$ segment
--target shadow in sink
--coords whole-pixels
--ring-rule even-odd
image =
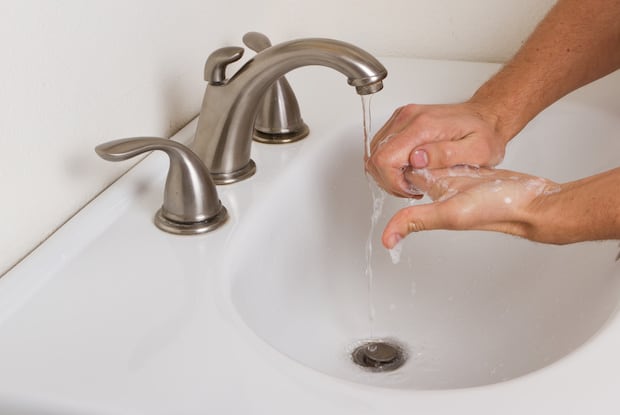
[[[393,264],[387,251],[380,245],[379,236],[389,216],[408,202],[388,196],[373,239],[372,266],[375,274],[370,294],[366,273],[365,248],[369,229],[372,202],[362,164],[361,130],[357,127],[331,137],[310,137],[317,142],[275,183],[270,195],[247,216],[232,242],[228,267],[231,274],[231,299],[246,325],[268,344],[293,359],[318,371],[351,381],[394,388],[427,389],[465,388],[495,383],[527,374],[559,360],[591,338],[613,314],[620,296],[619,264],[615,262],[618,242],[586,243],[563,246],[542,245],[497,233],[436,231],[412,235],[405,240],[400,263]],[[392,373],[371,373],[354,365],[349,354],[355,346],[368,337],[393,337],[407,349],[408,361]],[[370,306],[374,307],[374,318],[370,319]]]

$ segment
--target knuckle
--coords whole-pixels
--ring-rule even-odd
[[[425,230],[425,227],[423,222],[419,220],[411,220],[407,222],[407,229],[408,233],[420,232],[421,231]]]
[[[499,144],[498,148],[494,149],[489,157],[490,165],[494,166],[502,162],[504,158],[505,154],[505,148]]]
[[[456,159],[457,153],[455,146],[450,142],[444,142],[442,143],[438,143],[435,147],[435,152],[429,158],[434,161],[433,165],[437,167],[451,167],[457,163],[453,161]]]
[[[410,114],[412,114],[418,111],[418,105],[409,103],[411,104],[407,104],[401,107],[403,112]]]
[[[443,154],[443,158],[446,163],[447,164],[451,164],[451,162],[455,157],[456,154],[456,150],[450,145],[445,145],[442,152]]]
[[[496,146],[488,141],[484,141],[484,145],[481,145],[477,152],[477,157],[480,165],[488,166],[492,167],[498,164],[503,160],[504,156],[504,149],[500,146]]]
[[[471,161],[470,164],[474,164],[480,166],[490,166],[491,164],[492,152],[486,142],[480,145],[476,145],[472,150],[470,157]]]
[[[414,116],[415,116],[418,111],[418,106],[414,104],[409,104],[403,106],[399,108],[398,109],[395,115],[396,117],[396,121],[398,122],[402,122],[406,120],[408,120]]]
[[[391,157],[389,153],[383,150],[379,147],[372,153],[369,159],[369,163],[378,169],[382,169],[383,167],[388,165]]]
[[[418,113],[415,115],[415,122],[419,125],[430,125],[434,123],[434,116],[430,113],[427,111],[423,111]]]

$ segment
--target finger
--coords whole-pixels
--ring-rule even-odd
[[[394,135],[392,139],[384,143],[375,150],[366,161],[366,170],[374,177],[378,184],[391,194],[402,197],[410,197],[421,194],[416,189],[411,187],[410,183],[404,178],[404,172],[409,166],[408,158],[409,150],[399,142],[402,137]]]
[[[373,178],[378,185],[390,194],[400,197],[409,197],[407,191],[406,191],[410,186],[405,179],[401,170],[392,168],[380,168],[376,167],[370,158],[366,163],[366,170]]]
[[[425,168],[434,169],[451,167],[464,164],[482,166],[493,166],[499,163],[503,157],[503,150],[496,148],[492,148],[486,140],[471,138],[463,138],[463,139],[452,141],[439,141],[425,144],[415,148],[410,154],[409,161],[412,166],[417,169]]]
[[[425,169],[415,169],[409,168],[405,170],[404,175],[405,179],[412,189],[416,189],[417,192],[422,193],[430,193],[435,184],[436,179],[432,171]]]
[[[391,169],[389,177],[382,180],[384,184],[378,183],[385,190],[398,197],[421,199],[424,192],[407,180],[406,180],[402,169]]]
[[[408,146],[409,149],[415,147],[415,143],[420,140],[420,131],[409,131],[413,123],[416,124],[416,120],[423,107],[415,104],[407,104],[396,109],[388,120],[376,133],[372,140],[370,145],[371,153],[376,151],[378,147],[380,147],[388,142],[395,136],[399,136],[400,146]]]
[[[457,167],[446,169],[408,169],[405,173],[405,179],[410,183],[412,187],[429,196],[434,201],[441,201],[446,200],[454,196],[464,189],[476,184],[478,177],[477,173],[468,173],[466,175],[460,171],[469,171],[468,166],[457,166]]]
[[[375,152],[377,148],[389,140],[390,137],[401,132],[405,126],[399,121],[396,120],[400,120],[400,115],[404,108],[402,107],[396,109],[392,115],[388,120],[375,134],[371,141],[370,146],[370,150],[371,154]]]
[[[382,243],[386,248],[391,249],[402,239],[412,232],[417,232],[426,230],[439,229],[445,228],[447,224],[445,220],[442,216],[442,212],[437,202],[429,204],[414,206],[405,208],[397,212],[390,220],[386,226],[382,235]]]

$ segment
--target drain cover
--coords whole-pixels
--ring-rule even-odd
[[[370,370],[374,372],[383,372],[396,370],[405,363],[406,357],[403,348],[392,342],[385,340],[372,340],[364,342],[353,350],[352,355],[353,362],[362,367]]]

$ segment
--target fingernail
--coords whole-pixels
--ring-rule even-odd
[[[420,169],[421,168],[425,168],[428,164],[428,156],[425,150],[415,150],[413,154],[412,160],[412,164],[414,168]]]

